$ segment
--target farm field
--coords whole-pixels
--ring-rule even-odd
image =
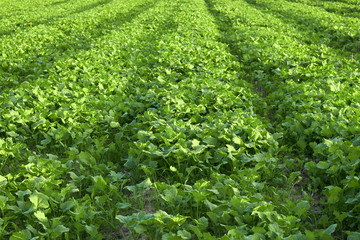
[[[360,3],[356,0],[130,0],[0,0],[0,239],[19,240],[46,239],[160,239],[168,240],[195,239],[211,240],[264,239],[341,239],[360,240]]]

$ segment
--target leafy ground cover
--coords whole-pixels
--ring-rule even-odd
[[[6,239],[280,239],[360,239],[360,220],[359,167],[360,163],[359,86],[359,19],[342,13],[345,8],[358,9],[357,2],[253,0],[112,0],[60,1],[56,0],[18,1],[1,0],[0,5],[0,107],[0,237]],[[333,4],[340,7],[338,12],[329,10]]]

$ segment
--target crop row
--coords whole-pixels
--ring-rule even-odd
[[[360,7],[358,2],[354,0],[355,1],[327,1],[317,0],[313,1],[299,0],[291,0],[289,1],[296,2],[297,2],[313,6],[317,6],[317,7],[325,9],[328,12],[335,13],[345,17],[352,17],[359,18],[360,14]]]
[[[357,194],[359,174],[359,135],[360,131],[358,121],[360,114],[359,110],[358,67],[359,62],[357,54],[351,55],[337,49],[342,49],[339,44],[344,45],[343,49],[356,50],[357,38],[358,34],[356,29],[359,25],[356,20],[339,17],[325,12],[317,13],[315,9],[301,4],[283,1],[213,1],[213,11],[218,15],[224,31],[224,41],[229,44],[247,70],[245,76],[257,85],[265,88],[266,102],[269,103],[268,114],[273,121],[275,131],[283,135],[281,143],[286,158],[297,156],[300,163],[297,170],[302,169],[298,174],[302,179],[301,187],[303,192],[311,193],[315,200],[314,205],[318,201],[321,210],[315,213],[320,219],[318,227],[337,224],[340,230],[355,230],[359,228],[358,209],[359,194]],[[345,24],[345,28],[337,28],[338,23]],[[346,25],[348,21],[353,21],[353,26]],[[325,23],[324,18],[332,20]],[[324,198],[315,195],[320,193]],[[296,152],[295,156],[288,153]],[[298,31],[301,29],[307,32]]]
[[[329,238],[333,235],[356,237],[360,222],[358,189],[360,144],[358,120],[359,116],[358,57],[359,20],[321,11],[317,7],[286,1],[234,0],[146,0],[124,1],[120,0],[52,1],[33,1],[3,1],[4,14],[0,18],[0,84],[0,185],[0,237],[15,239],[32,239],[38,237],[46,239],[117,239],[121,238],[180,239],[276,239],[291,238],[296,239]]]

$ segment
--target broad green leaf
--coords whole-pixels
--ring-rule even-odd
[[[303,151],[306,147],[307,145],[308,144],[304,141],[299,140],[298,142],[297,140],[297,146],[299,146]]]
[[[102,176],[95,176],[91,178],[93,179],[95,188],[102,191],[106,191],[107,187],[107,183]]]
[[[16,232],[17,233],[13,233],[10,237],[9,240],[27,240],[27,238],[25,234],[24,233]]]
[[[325,228],[325,233],[329,234],[330,235],[335,232],[337,225],[338,224],[334,224],[330,225],[326,230]]]
[[[146,226],[145,226],[141,224],[137,224],[134,228],[134,229],[136,233],[141,234],[145,232],[146,230]]]
[[[191,233],[185,230],[178,230],[177,235],[181,237],[183,239],[191,239]]]
[[[204,192],[200,192],[195,190],[196,191],[192,191],[191,193],[194,199],[194,201],[198,203],[204,200],[205,198],[206,200],[206,196]]]
[[[303,200],[299,202],[298,202],[294,210],[296,215],[300,217],[304,215],[306,215],[307,212],[311,207],[308,201],[304,200]]]
[[[217,240],[217,238],[211,235],[211,234],[207,232],[203,234],[203,238],[201,239],[206,240]]]
[[[321,162],[317,163],[316,167],[320,169],[328,169],[330,165],[330,163],[326,161],[319,161]]]
[[[0,196],[0,209],[6,208],[5,207],[8,200],[8,197],[4,196]]]
[[[48,200],[49,198],[45,195],[42,193],[40,193],[36,191],[29,197],[29,199],[33,205],[35,210],[41,208],[48,208],[49,206]]]
[[[115,218],[120,221],[120,223],[126,224],[130,222],[132,219],[132,217],[130,216],[116,215],[116,216]]]
[[[209,145],[215,146],[217,143],[217,139],[213,137],[205,137],[207,138],[203,139],[203,143],[204,142]]]
[[[60,207],[63,212],[65,212],[71,209],[74,205],[73,201],[67,201],[65,202],[60,204]]]
[[[231,200],[232,201],[230,201],[234,208],[239,208],[242,202],[242,199],[241,198],[237,196],[233,196]]]
[[[360,147],[355,148],[351,149],[349,154],[348,157],[350,160],[354,161],[359,160],[360,152]]]
[[[315,234],[312,232],[308,230],[305,230],[305,233],[306,239],[313,240],[315,240]]]
[[[60,236],[62,233],[69,232],[70,229],[61,224],[61,220],[60,219],[62,218],[53,218],[52,220],[51,227],[52,225],[52,230],[57,233],[59,233],[54,235],[58,235],[60,232]]]
[[[120,127],[120,126],[119,122],[115,122],[113,120],[110,124],[111,129],[112,128],[116,128]]]
[[[274,233],[278,236],[281,236],[284,232],[285,231],[281,228],[280,227],[277,223],[272,223],[268,225],[269,230]]]
[[[339,195],[342,191],[342,189],[340,187],[336,186],[327,186],[324,191],[327,197],[327,201],[330,205],[331,204],[335,203],[339,201]]]
[[[263,234],[261,233],[266,233],[266,232],[265,228],[261,227],[253,227],[252,230],[254,233],[260,233]]]
[[[38,211],[34,213],[34,216],[39,220],[44,223],[48,222],[48,220],[43,211]]]
[[[337,211],[335,211],[333,212],[337,220],[341,222],[346,218],[346,214],[347,213],[343,212],[341,214]]]
[[[231,145],[227,144],[226,147],[227,145],[227,149],[229,153],[236,152],[236,149]]]
[[[94,237],[95,236],[98,234],[98,230],[96,226],[94,225],[86,225],[85,228],[86,231],[89,235]]]
[[[199,146],[200,143],[201,142],[196,139],[193,139],[192,142],[192,147],[195,148]]]
[[[118,141],[120,141],[122,138],[124,134],[122,133],[124,132],[117,132],[119,133],[115,134],[115,139]]]
[[[8,179],[0,175],[0,186],[2,187],[6,185],[8,181],[6,180]]]
[[[208,219],[206,217],[202,217],[197,220],[195,218],[194,221],[200,229],[204,229],[203,230],[207,228],[209,224]]]
[[[133,205],[130,203],[126,203],[128,202],[124,203],[117,203],[116,206],[117,208],[122,209],[127,209]]]
[[[171,218],[171,221],[175,223],[179,226],[183,224],[184,222],[185,224],[185,222],[188,217],[177,214],[177,215]]]
[[[137,163],[135,158],[134,160],[134,158],[130,156],[129,158],[125,159],[126,161],[124,165],[126,167],[130,169],[136,169],[137,167]]]
[[[202,239],[203,234],[202,233],[202,232],[199,228],[199,227],[193,225],[189,225],[188,224],[187,229],[193,231],[196,235],[198,238],[198,239]]]
[[[215,208],[219,207],[218,206],[212,203],[206,199],[204,202],[204,203],[212,212]]]
[[[243,143],[242,139],[237,136],[236,135],[233,139],[233,142],[236,144],[241,145]]]
[[[352,232],[348,235],[347,240],[359,240],[360,238],[360,232]]]
[[[152,183],[150,179],[151,178],[146,178],[145,180],[138,184],[136,186],[140,189],[144,190],[148,188],[152,185]]]
[[[259,130],[254,130],[250,133],[252,134],[250,135],[253,140],[256,141],[260,138],[261,138],[262,135],[261,134]]]
[[[41,141],[42,146],[43,145],[47,145],[51,142],[51,138],[47,135],[46,135],[45,139]]]
[[[91,166],[97,163],[96,162],[96,161],[94,157],[92,157],[90,153],[86,152],[81,152],[78,156],[81,163],[85,164],[86,165]]]
[[[171,188],[164,190],[164,196],[162,197],[166,202],[171,203],[176,203],[177,199],[177,194],[178,192],[176,188],[175,187],[171,187]]]

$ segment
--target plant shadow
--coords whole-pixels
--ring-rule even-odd
[[[295,28],[305,36],[310,36],[316,40],[320,41],[324,44],[331,48],[349,52],[359,52],[359,33],[353,34],[346,28],[336,28],[335,24],[331,27],[327,24],[328,20],[327,16],[321,17],[315,17],[310,14],[304,10],[298,9],[304,14],[295,13],[289,10],[285,10],[274,5],[268,2],[262,1],[260,2],[256,0],[244,0],[255,8],[265,13],[271,12],[273,14],[275,13],[277,18],[283,22],[290,25]],[[290,1],[286,3],[292,4]]]

